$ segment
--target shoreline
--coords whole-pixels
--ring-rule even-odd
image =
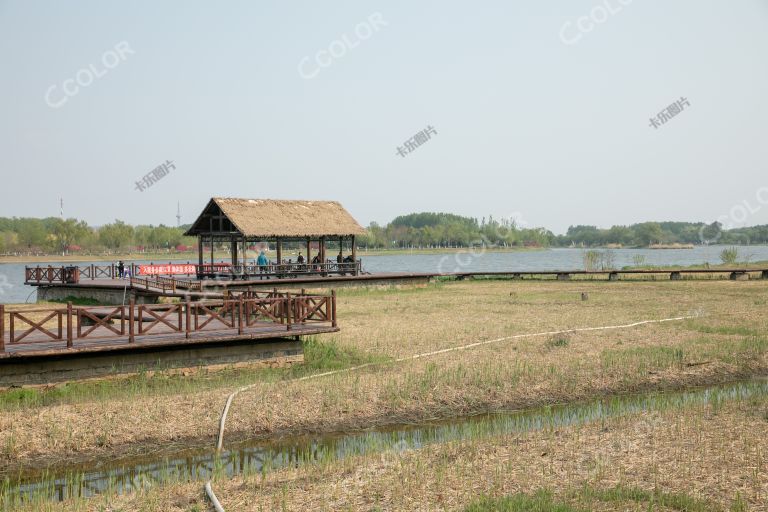
[[[568,250],[591,251],[595,250],[618,251],[650,250],[655,251],[678,250],[691,250],[701,247],[707,247],[747,249],[753,247],[766,247],[762,244],[752,245],[739,245],[728,244],[722,245],[679,247],[668,246],[664,247],[611,247],[607,246],[585,247],[561,247],[557,246],[537,247],[487,247],[483,249],[478,247],[419,249],[392,249],[366,250],[358,248],[357,254],[359,258],[368,257],[454,254],[466,254],[540,252],[551,250]],[[167,262],[182,262],[194,264],[197,260],[197,253],[134,253],[99,255],[70,254],[66,255],[0,255],[0,264],[36,264],[77,262],[82,263],[115,263],[120,260],[128,263],[139,261],[150,261],[160,264]],[[213,259],[226,262],[230,257],[229,252],[217,252]],[[284,250],[284,256],[292,257],[303,251],[295,250]],[[754,265],[759,262],[752,262],[745,265]],[[206,261],[210,255],[206,254]]]

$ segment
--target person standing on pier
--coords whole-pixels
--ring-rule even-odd
[[[118,263],[117,268],[118,272],[118,276],[121,280],[124,276],[125,268],[124,264],[122,260],[119,260]]]
[[[264,250],[262,249],[258,257],[256,262],[259,268],[260,275],[266,272],[269,261],[266,255]]]

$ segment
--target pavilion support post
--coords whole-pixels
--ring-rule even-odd
[[[243,236],[241,242],[242,240],[242,264],[244,268],[247,264],[247,241],[245,236]]]
[[[323,269],[326,262],[326,239],[324,236],[320,236],[319,252],[321,267]],[[327,275],[323,270],[323,276]]]
[[[236,238],[232,237],[230,240],[231,260],[233,268],[237,266],[239,262],[238,255],[238,246]]]
[[[282,241],[278,236],[276,239],[276,250],[277,264],[280,265],[282,264]]]
[[[199,265],[202,266],[204,261],[203,250],[203,237],[201,234],[198,238],[198,257]]]
[[[306,262],[307,264],[311,264],[312,257],[311,256],[311,238],[307,236],[306,241]]]
[[[356,246],[356,242],[355,235],[351,235],[351,246],[352,258],[354,265],[354,275],[358,275],[358,266],[357,261]]]
[[[210,246],[210,262],[212,266],[215,261],[214,256],[214,238],[212,234],[209,238]]]
[[[4,304],[0,304],[0,352],[4,352],[5,348],[5,312],[4,308],[5,308]]]

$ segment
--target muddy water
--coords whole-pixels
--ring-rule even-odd
[[[60,468],[50,472],[27,473],[5,478],[0,487],[0,502],[4,507],[23,500],[61,500],[75,496],[87,497],[106,492],[121,493],[167,482],[205,480],[213,474],[222,475],[253,474],[288,466],[333,460],[356,455],[382,451],[401,451],[453,440],[472,439],[495,435],[520,433],[586,424],[646,411],[657,411],[706,404],[716,407],[724,403],[768,396],[768,379],[756,379],[733,384],[673,393],[651,393],[519,411],[497,413],[452,420],[447,422],[403,426],[359,432],[294,437],[271,441],[257,440],[231,445],[217,457],[211,448],[185,450],[171,455],[95,462],[91,464]]]

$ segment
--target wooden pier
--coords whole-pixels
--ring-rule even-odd
[[[338,331],[334,293],[323,295],[271,291],[273,292],[252,292],[225,300],[188,301],[172,304],[135,304],[132,300],[128,305],[84,307],[68,304],[62,308],[13,311],[0,304],[0,361],[17,358],[44,357],[61,354],[102,352],[140,348],[190,345],[223,341],[285,338]]]

